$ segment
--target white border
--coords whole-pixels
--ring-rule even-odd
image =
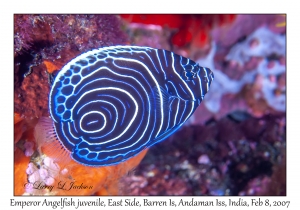
[[[217,0],[203,1],[189,0],[168,2],[159,0],[143,1],[138,0],[132,1],[124,1],[120,0],[108,1],[59,1],[55,0],[49,1],[16,0],[14,1],[2,1],[0,6],[1,14],[1,30],[0,34],[1,50],[1,76],[0,89],[2,98],[0,111],[1,121],[1,130],[4,135],[1,136],[1,156],[0,160],[1,170],[1,180],[0,189],[1,195],[0,204],[1,208],[6,209],[10,207],[10,199],[27,200],[34,198],[22,197],[13,197],[13,80],[13,13],[116,13],[114,14],[122,13],[287,13],[287,84],[287,146],[287,197],[281,197],[277,200],[290,200],[291,202],[289,209],[299,209],[300,204],[299,193],[300,186],[299,183],[299,159],[298,155],[300,150],[299,145],[300,140],[297,138],[299,129],[299,112],[300,108],[299,95],[300,85],[299,63],[299,26],[298,5],[292,1],[264,0],[266,1],[257,0],[245,1],[237,0],[231,1]],[[150,197],[160,201],[163,197]],[[157,209],[162,209],[166,207],[154,207]],[[44,200],[40,197],[35,200]],[[269,199],[276,199],[274,196]],[[203,200],[207,199],[203,196]]]

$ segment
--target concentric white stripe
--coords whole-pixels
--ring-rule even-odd
[[[82,117],[81,117],[79,122],[80,128],[83,131],[87,133],[93,133],[98,132],[104,129],[106,125],[107,120],[106,119],[105,115],[101,112],[95,111],[92,111],[88,112],[82,115]],[[86,116],[90,114],[94,114],[92,113],[96,114],[100,114],[103,117],[104,121],[104,125],[100,128],[97,130],[91,131],[85,130],[82,126],[82,121],[84,118]]]
[[[106,141],[96,143],[86,142],[91,145],[105,144],[113,141],[121,137],[131,126],[131,125],[134,121],[137,115],[139,110],[139,106],[136,100],[132,97],[130,93],[120,88],[110,87],[106,87],[108,88],[98,88],[88,91],[87,91],[83,94],[80,97],[76,102],[74,105],[75,108],[78,102],[86,95],[93,92],[97,91],[106,90],[114,90],[119,91],[126,94],[127,95],[131,98],[135,105],[135,110],[133,118],[130,121],[128,125],[123,131],[121,134],[116,137]],[[72,110],[73,112],[73,107]]]

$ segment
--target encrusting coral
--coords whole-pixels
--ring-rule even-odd
[[[284,33],[282,34],[271,29],[273,25],[266,27],[263,23],[252,28],[253,32],[244,39],[237,42],[233,45],[226,48],[227,42],[216,36],[209,54],[205,57],[197,60],[201,65],[210,66],[215,70],[215,81],[211,88],[211,92],[207,94],[204,105],[199,108],[194,115],[194,119],[197,118],[197,122],[204,122],[212,116],[216,119],[220,119],[229,113],[235,110],[242,110],[250,113],[257,117],[260,117],[268,113],[280,113],[285,112],[286,91],[285,86],[286,70],[285,57],[285,41],[286,37]],[[238,20],[246,18],[238,18]],[[266,19],[270,22],[270,18]],[[281,32],[285,29],[280,29]]]
[[[210,40],[209,31],[215,27],[224,25],[229,24],[235,20],[236,15],[232,14],[209,15],[205,14],[200,15],[190,14],[187,15],[183,14],[164,14],[160,15],[146,14],[138,14],[132,15],[124,14],[120,16],[126,21],[135,24],[153,25],[171,29],[173,32],[170,40],[173,45],[177,47],[185,47],[189,45],[194,47],[203,48],[210,44]]]
[[[137,166],[147,152],[147,150],[145,150],[138,155],[118,165],[105,167],[90,167],[82,165],[70,159],[67,166],[65,160],[59,159],[55,159],[55,160],[48,156],[49,150],[43,150],[39,151],[39,146],[34,135],[34,127],[37,120],[22,120],[18,122],[19,118],[15,118],[15,130],[18,130],[22,135],[16,139],[14,159],[15,159],[14,168],[14,185],[14,195],[118,195],[120,188],[119,180],[131,170]],[[20,132],[21,123],[22,121],[22,125],[29,129],[24,132]]]

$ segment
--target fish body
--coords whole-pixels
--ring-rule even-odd
[[[200,66],[192,60],[162,49],[155,49],[148,47],[126,46],[113,46],[93,50],[82,54],[75,58],[65,65],[55,78],[49,97],[49,106],[55,132],[60,142],[75,161],[85,165],[94,166],[102,166],[118,164],[136,155],[143,150],[165,139],[179,129],[183,124],[193,113],[204,98],[214,77],[211,70]]]

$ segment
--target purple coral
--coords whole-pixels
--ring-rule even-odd
[[[286,69],[284,63],[279,60],[279,58],[285,58],[285,35],[280,35],[275,33],[264,27],[258,29],[248,36],[248,38],[232,47],[225,57],[226,61],[239,64],[242,68],[242,69],[234,71],[230,67],[227,69],[217,64],[215,60],[217,55],[217,45],[213,42],[212,48],[207,57],[198,60],[198,63],[203,66],[208,66],[214,70],[215,78],[214,82],[211,86],[211,90],[205,97],[204,104],[208,110],[214,114],[218,118],[222,117],[232,111],[232,107],[247,111],[251,113],[251,109],[244,104],[238,107],[224,105],[224,103],[232,103],[232,100],[224,100],[229,95],[236,95],[240,93],[246,85],[254,87],[251,90],[255,91],[253,95],[254,100],[263,99],[272,110],[283,112],[286,110],[285,103],[285,85],[280,85],[279,78],[285,73]],[[253,59],[259,58],[255,65],[248,69],[245,69],[248,62],[253,62]],[[202,109],[198,109],[196,112],[196,116],[202,116]],[[235,74],[236,79],[232,79],[231,73]],[[253,46],[253,40],[257,40],[255,46]],[[243,96],[245,101],[247,94]],[[236,101],[234,104],[239,105]],[[232,72],[229,74],[226,72]]]
[[[81,51],[85,51],[99,47],[120,44],[124,44],[126,37],[120,28],[120,23],[118,18],[114,15],[48,15],[14,15],[14,31],[15,53],[19,54],[30,49],[36,51],[36,53],[41,53],[43,58],[49,58],[50,55],[54,60],[64,48],[73,49]],[[40,47],[46,47],[44,49]]]
[[[48,116],[48,96],[49,88],[47,71],[46,66],[42,63],[46,60],[55,63],[59,68],[79,54],[92,49],[101,47],[121,44],[125,44],[127,40],[125,33],[121,29],[121,23],[117,15],[49,15],[45,14],[41,15],[24,15],[16,14],[14,17],[14,53],[15,57],[14,78],[14,102],[14,111],[25,117],[35,117]]]

